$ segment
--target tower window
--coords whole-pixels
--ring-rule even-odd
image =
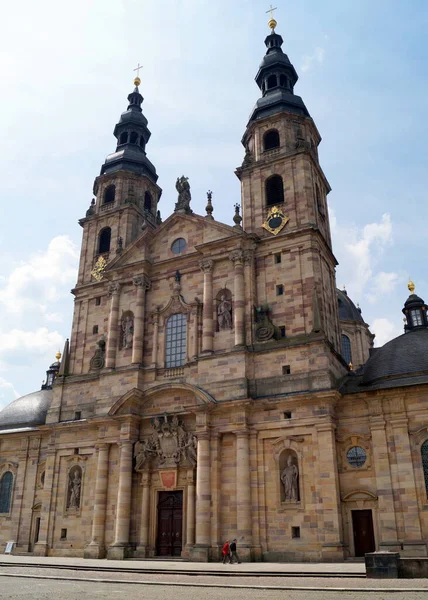
[[[324,207],[323,202],[321,198],[320,188],[319,188],[318,184],[315,184],[316,203],[319,214],[323,217],[325,216]]]
[[[98,252],[100,254],[106,253],[110,251],[111,233],[111,229],[108,227],[103,229],[100,233],[99,237]]]
[[[95,300],[95,305],[97,306],[101,305],[101,297],[96,297]]]
[[[186,316],[183,314],[174,314],[167,320],[166,329],[165,358],[165,367],[170,368],[179,367],[184,365],[186,357],[186,347],[187,329]]]
[[[267,88],[268,90],[273,88],[277,86],[277,76],[275,75],[270,75],[267,80]]]
[[[94,324],[92,333],[94,334],[98,334],[99,330],[98,325],[95,325]]]
[[[138,134],[135,132],[131,132],[130,139],[130,143],[135,144],[137,144],[138,140]]]
[[[264,149],[265,151],[270,150],[274,148],[278,148],[280,145],[280,137],[278,131],[274,129],[273,129],[266,132],[263,139]]]
[[[273,175],[267,179],[265,184],[266,196],[266,205],[269,206],[282,203],[284,202],[284,194],[283,181],[281,176],[277,175]]]
[[[104,204],[113,203],[115,200],[115,186],[113,185],[109,185],[106,189],[104,193]]]
[[[139,144],[142,149],[144,150],[145,146],[145,142],[143,137],[141,137],[140,140]]]
[[[282,368],[282,374],[285,375],[290,375],[291,373],[291,369],[290,365],[283,365]]]
[[[148,211],[151,211],[152,207],[152,197],[150,193],[151,192],[146,191],[144,197],[144,209]]]
[[[421,312],[419,309],[414,309],[410,311],[410,312],[412,323],[414,327],[423,325],[423,322]]]
[[[283,87],[288,87],[287,84],[287,79],[285,75],[283,74],[281,74],[280,77],[280,86]]]
[[[274,260],[275,264],[280,264],[282,261],[282,257],[281,253],[276,253],[274,256]]]
[[[342,334],[341,339],[342,337],[342,356],[347,364],[349,365],[352,361],[351,345],[350,338],[346,335]]]
[[[281,284],[276,286],[276,295],[279,296],[284,294],[284,286]]]
[[[1,478],[0,483],[0,513],[10,513],[13,482],[13,475],[11,471],[6,471]]]
[[[425,485],[427,496],[428,498],[428,440],[427,440],[422,444],[421,449],[421,455],[423,471],[424,475]]]
[[[120,136],[119,143],[122,144],[126,144],[128,140],[128,132],[122,132],[122,134]]]

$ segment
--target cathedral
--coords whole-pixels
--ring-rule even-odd
[[[321,136],[302,99],[294,91],[298,78],[272,18],[265,52],[255,78],[261,93],[243,133],[243,162],[235,171],[242,188],[231,225],[214,219],[212,195],[209,191],[204,216],[192,211],[190,180],[183,175],[176,180],[177,200],[174,212],[162,221],[159,209],[161,196],[156,169],[146,154],[150,135],[138,78],[114,131],[116,148],[106,159],[93,185],[94,198],[80,223],[83,234],[70,339],[49,369],[42,389],[12,402],[0,412],[0,548],[13,541],[15,554],[119,559],[179,556],[194,561],[219,561],[223,541],[236,538],[241,561],[339,561],[379,549],[398,551],[404,556],[428,556],[428,308],[409,282],[410,295],[404,304],[405,333],[380,348],[373,348],[373,334],[345,290],[338,291],[326,198],[331,188],[317,158]]]

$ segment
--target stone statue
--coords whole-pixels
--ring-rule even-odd
[[[299,491],[299,473],[298,466],[294,463],[293,456],[289,454],[287,461],[287,465],[284,469],[281,474],[281,480],[284,486],[285,494],[285,501],[291,501],[297,502],[300,500]]]
[[[80,506],[81,483],[81,479],[80,474],[77,467],[74,471],[74,478],[70,474],[69,487],[69,499],[68,508],[79,508]]]
[[[126,316],[123,316],[121,325],[122,329],[122,349],[127,349],[132,347],[133,340],[134,326],[134,321],[131,315],[127,314]]]
[[[192,211],[190,208],[191,195],[190,190],[190,185],[187,177],[183,176],[181,178],[177,178],[176,185],[176,189],[178,192],[178,200],[175,206],[175,211],[181,211],[191,215]]]
[[[227,298],[225,294],[221,294],[220,301],[217,311],[218,317],[217,316],[218,322],[219,330],[232,329],[232,304]]]

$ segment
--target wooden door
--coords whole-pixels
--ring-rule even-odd
[[[182,532],[183,510],[183,491],[176,491],[172,492],[159,492],[158,513],[157,553],[160,556],[181,556],[182,548]]]
[[[371,510],[353,510],[352,513],[353,533],[354,537],[355,557],[363,556],[367,553],[375,551],[375,542],[373,525],[372,512]]]

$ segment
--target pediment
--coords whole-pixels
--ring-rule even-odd
[[[184,256],[199,251],[200,247],[206,244],[246,237],[248,236],[243,230],[194,214],[173,213],[167,220],[154,230],[148,228],[121,254],[108,264],[106,272],[147,261],[153,264],[178,257],[171,250],[171,246],[175,239],[184,238],[187,244],[180,256]]]

